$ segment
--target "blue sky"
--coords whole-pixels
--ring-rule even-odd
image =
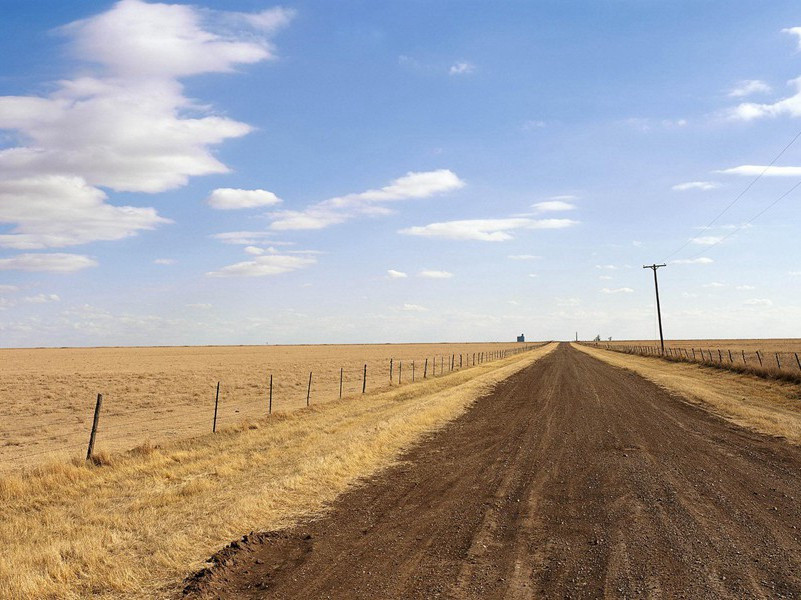
[[[182,3],[4,1],[0,33],[0,342],[1,346],[513,340],[520,331],[533,339],[655,336],[652,274],[641,265],[668,261],[659,274],[666,337],[801,337],[801,262],[798,251],[801,188],[750,221],[801,179],[801,140],[790,146],[771,169],[764,169],[801,129],[801,13],[793,2],[340,2],[306,1],[276,5],[253,0]],[[755,179],[753,186],[707,230],[706,226]]]

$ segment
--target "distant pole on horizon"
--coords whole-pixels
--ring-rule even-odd
[[[661,354],[664,354],[665,350],[661,317],[661,312],[658,287],[657,268],[666,267],[666,264],[654,264],[652,265],[644,265],[643,269],[653,269],[656,298],[656,302],[661,348]]]

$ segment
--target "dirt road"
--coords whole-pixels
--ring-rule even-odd
[[[459,419],[406,454],[404,462],[340,498],[325,517],[288,531],[255,535],[220,554],[221,564],[192,582],[186,592],[193,598],[618,598],[801,598],[801,448],[738,428],[683,401],[630,372],[611,367],[563,344],[554,352],[503,383]]]

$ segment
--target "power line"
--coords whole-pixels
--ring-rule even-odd
[[[742,191],[703,228],[708,229],[715,223],[745,195],[765,174],[801,136],[801,130],[799,130],[786,146],[774,157],[754,179],[750,181]],[[664,263],[685,248],[692,242],[693,238],[690,238],[677,249],[664,258]]]
[[[688,260],[691,260],[700,256],[742,230],[766,212],[801,186],[801,181],[799,181],[768,205],[744,223],[734,229],[727,234],[706,247],[697,253],[691,256]]]

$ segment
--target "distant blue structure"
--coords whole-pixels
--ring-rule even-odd
[[[517,336],[517,342],[525,342],[525,338],[524,334],[519,334],[521,335]]]

